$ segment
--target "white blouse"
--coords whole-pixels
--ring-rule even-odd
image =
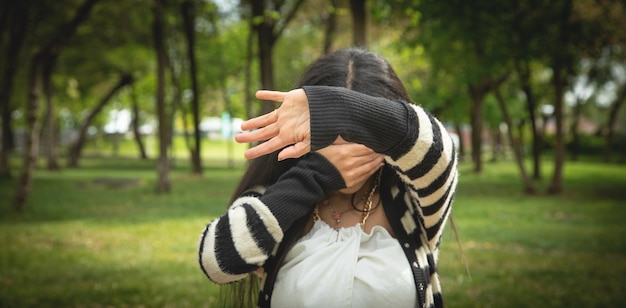
[[[415,307],[417,303],[415,284],[410,267],[399,243],[381,226],[372,227],[371,234],[365,233],[359,224],[352,227],[342,228],[337,231],[321,220],[317,220],[309,233],[302,237],[287,254],[284,262],[277,275],[271,303],[274,307]]]

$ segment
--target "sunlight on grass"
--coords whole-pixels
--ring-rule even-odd
[[[204,277],[197,265],[197,240],[206,223],[222,212],[242,172],[241,164],[232,169],[222,162],[207,161],[204,176],[192,176],[186,163],[178,160],[171,174],[172,193],[159,195],[154,192],[156,170],[153,161],[139,161],[127,158],[111,159],[88,159],[82,160],[80,169],[65,169],[59,172],[38,171],[35,177],[33,194],[24,212],[15,214],[5,204],[0,210],[0,307],[36,306],[41,307],[73,306],[88,307],[118,306],[171,307],[210,307],[216,301],[219,288]],[[626,166],[589,163],[571,163],[567,165],[564,193],[560,196],[523,196],[514,164],[506,163],[487,164],[484,174],[473,174],[469,165],[462,165],[460,183],[453,213],[471,273],[471,280],[467,273],[453,233],[448,224],[441,247],[440,270],[445,301],[449,307],[507,307],[620,306],[626,303],[626,257],[625,192]],[[3,180],[0,184],[0,199],[9,201],[14,181]],[[549,179],[537,183],[543,190]]]
[[[620,306],[626,303],[626,297],[623,277],[626,272],[626,227],[623,223],[626,211],[622,201],[626,193],[623,186],[626,175],[624,166],[610,166],[598,164],[573,163],[568,166],[565,183],[566,191],[560,196],[525,196],[520,192],[521,186],[513,185],[519,183],[513,164],[498,164],[487,167],[489,171],[479,175],[465,172],[462,177],[453,213],[471,274],[471,279],[466,272],[461,253],[448,224],[440,254],[440,269],[446,301],[454,307],[605,307]]]

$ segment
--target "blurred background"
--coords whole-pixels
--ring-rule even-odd
[[[383,0],[125,0],[1,1],[0,7],[0,307],[82,307],[123,306],[214,307],[220,290],[205,278],[197,266],[196,241],[205,224],[224,210],[246,163],[242,155],[247,146],[232,141],[243,120],[274,110],[274,104],[254,99],[257,89],[290,90],[306,68],[317,56],[354,45],[377,52],[391,63],[416,103],[426,108],[444,123],[458,147],[461,176],[453,213],[455,225],[448,224],[439,258],[445,301],[452,307],[526,307],[531,306],[616,307],[626,305],[626,202],[626,49],[626,2],[615,0],[487,0],[481,1]]]

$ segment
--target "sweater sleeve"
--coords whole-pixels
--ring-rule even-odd
[[[266,189],[258,188],[246,193],[234,201],[225,214],[209,223],[201,235],[199,246],[199,262],[201,268],[208,278],[217,283],[226,283],[240,280],[263,265],[274,249],[282,240],[285,232],[297,219],[307,214],[317,202],[323,200],[328,192],[343,188],[345,184],[340,174],[332,164],[318,153],[310,153],[279,178],[277,182]]]
[[[451,207],[457,183],[457,159],[453,143],[443,124],[419,106],[397,101],[374,97],[339,87],[309,86],[303,88],[308,96],[311,120],[311,145],[314,150],[327,146],[340,135],[347,141],[363,144],[384,155],[386,162],[392,166],[409,189],[411,195],[418,203],[424,229],[428,237],[429,244],[433,250],[437,246]]]

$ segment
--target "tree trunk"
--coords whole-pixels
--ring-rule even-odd
[[[536,120],[537,118],[536,112],[537,108],[536,103],[536,99],[532,88],[530,79],[531,75],[531,71],[527,60],[522,60],[522,62],[518,61],[515,61],[516,70],[522,84],[522,90],[526,97],[526,104],[531,126],[533,169],[533,178],[537,180],[542,178],[541,173],[541,159],[540,161],[542,139],[538,129]]]
[[[506,104],[502,95],[499,87],[494,88],[494,93],[504,120],[507,126],[507,136],[511,145],[513,151],[514,157],[521,175],[524,188],[524,192],[528,194],[532,194],[536,193],[536,189],[533,183],[526,170],[523,159],[523,156],[519,142],[514,138],[513,133],[513,129],[514,127]]]
[[[338,0],[329,0],[327,7],[326,13],[324,17],[325,21],[324,41],[323,48],[323,54],[327,54],[331,52],[332,48],[332,44],[336,30],[337,12]]]
[[[178,75],[182,73],[182,68],[180,73],[176,71],[171,58],[166,55],[165,59],[166,69],[170,74],[172,94],[172,100],[171,104],[172,108],[170,112],[166,110],[166,114],[169,114],[168,127],[168,147],[173,147],[173,124],[176,116],[176,112],[180,111],[183,127],[183,139],[190,158],[194,157],[194,148],[191,144],[188,126],[187,110],[182,101],[182,96],[181,83],[179,82]],[[169,158],[173,161],[176,158],[173,156]]]
[[[624,104],[626,100],[626,83],[621,88],[617,97],[614,103],[611,107],[607,124],[605,138],[604,152],[603,159],[604,157],[604,162],[609,163],[611,160],[612,146],[615,128],[615,126],[620,109]]]
[[[462,128],[460,122],[455,120],[454,123],[454,129],[456,132],[458,136],[458,141],[459,141],[457,154],[458,156],[459,161],[464,161],[465,157],[465,143],[464,141]]]
[[[190,77],[192,85],[192,99],[191,103],[192,107],[193,126],[194,134],[194,147],[191,153],[192,172],[195,174],[202,175],[201,150],[201,134],[199,125],[200,121],[199,95],[195,54],[195,31],[194,27],[195,23],[194,8],[194,3],[190,0],[186,0],[181,5],[181,10],[183,18],[184,31],[187,42],[187,55],[190,67]]]
[[[256,113],[252,107],[251,82],[252,75],[251,70],[253,58],[253,46],[255,30],[252,22],[252,18],[250,18],[249,27],[249,31],[247,40],[246,53],[246,64],[244,74],[244,102],[247,119],[255,117]]]
[[[580,149],[580,135],[579,126],[583,105],[582,99],[577,98],[576,103],[574,107],[574,113],[572,116],[572,122],[570,127],[570,131],[572,135],[571,154],[571,159],[577,162]]]
[[[3,66],[2,76],[0,86],[0,122],[2,123],[0,140],[1,138],[2,142],[0,146],[0,178],[11,178],[11,171],[9,161],[9,156],[14,146],[13,132],[11,123],[12,119],[11,115],[13,110],[11,103],[14,81],[19,62],[20,54],[23,47],[28,18],[27,17],[30,1],[19,1],[3,7],[8,10],[3,12],[3,18],[6,22],[8,37]]]
[[[141,136],[140,127],[140,122],[139,118],[140,114],[139,106],[137,96],[135,91],[135,87],[132,87],[131,90],[132,112],[132,119],[131,124],[135,141],[137,145],[140,155],[140,159],[145,160],[148,158],[145,147],[142,140]]]
[[[90,112],[80,126],[78,137],[69,148],[68,157],[68,166],[72,168],[78,167],[79,161],[83,147],[86,141],[87,133],[88,129],[97,115],[101,112],[106,105],[117,92],[122,88],[133,83],[133,75],[126,73],[120,76],[118,83],[114,85]]]
[[[23,153],[23,163],[22,167],[15,191],[12,205],[14,210],[19,211],[23,210],[27,199],[32,187],[32,175],[36,166],[39,148],[39,135],[40,125],[38,117],[39,109],[39,98],[41,90],[41,76],[42,74],[41,61],[42,54],[38,53],[32,58],[29,74],[29,79],[28,83],[29,89],[25,118],[27,126],[27,131],[25,137],[25,143]]]
[[[297,0],[292,3],[292,6],[285,15],[278,28],[278,20],[266,14],[266,1],[262,0],[251,0],[252,10],[252,20],[260,19],[260,22],[252,23],[257,34],[258,42],[258,51],[260,66],[260,70],[261,84],[263,89],[275,90],[275,86],[273,66],[273,48],[276,42],[288,24],[295,16],[298,9],[305,0]],[[275,109],[275,104],[273,102],[263,104],[261,111],[263,114],[271,112]],[[279,3],[274,2],[273,9],[280,12],[283,8],[280,6],[287,5],[283,2]]]
[[[483,163],[482,160],[482,143],[483,121],[483,107],[482,107],[484,98],[487,92],[487,89],[483,87],[477,87],[470,85],[469,89],[471,100],[470,109],[471,135],[472,159],[474,166],[474,172],[478,173],[482,172]]]
[[[157,60],[157,82],[156,105],[158,124],[159,154],[157,164],[157,171],[158,177],[156,189],[158,193],[170,192],[171,188],[169,177],[169,163],[167,150],[168,148],[168,130],[169,126],[167,123],[169,119],[166,113],[165,98],[165,71],[167,64],[164,34],[164,20],[165,0],[155,0],[153,8],[154,18],[152,30]]]
[[[68,22],[59,26],[59,31],[54,34],[53,38],[36,53],[33,55],[29,72],[28,83],[29,90],[26,112],[27,133],[24,151],[24,158],[21,173],[17,183],[13,200],[13,208],[18,211],[22,210],[25,204],[32,186],[32,175],[36,164],[39,145],[39,141],[40,125],[38,117],[39,107],[39,98],[41,90],[42,68],[43,58],[48,57],[53,54],[58,55],[63,46],[67,41],[75,33],[76,29],[81,23],[85,21],[93,7],[99,0],[85,0],[78,8],[72,19]]]
[[[350,0],[350,5],[353,22],[353,46],[367,48],[368,44],[367,39],[367,21],[366,0]]]
[[[49,54],[43,61],[42,86],[46,105],[44,123],[41,136],[44,138],[44,143],[46,147],[47,161],[47,169],[53,171],[59,169],[57,145],[57,122],[56,114],[53,102],[53,95],[52,74],[58,58],[58,54]]]
[[[265,15],[265,1],[258,1],[252,0],[252,18],[259,17],[259,16],[263,17],[263,21],[255,25],[255,30],[257,34],[258,53],[260,68],[260,76],[262,89],[275,90],[274,82],[273,61],[273,47],[276,39],[273,34],[274,28],[276,21]],[[263,114],[271,112],[275,107],[273,103],[267,102],[262,105],[261,112]]]
[[[548,188],[548,194],[558,194],[562,191],[563,173],[563,168],[565,156],[565,144],[563,128],[563,99],[565,78],[563,70],[557,67],[554,71],[553,81],[554,93],[555,94],[554,101],[555,108],[554,113],[556,125],[554,152],[554,170],[550,185]]]
[[[563,176],[563,172],[565,160],[565,138],[563,130],[564,110],[563,98],[567,74],[568,50],[559,50],[553,55],[552,78],[552,83],[554,90],[554,100],[555,110],[554,110],[556,126],[554,165],[553,177],[547,191],[548,194],[558,194],[562,192]],[[559,25],[560,29],[559,42],[561,46],[569,46],[569,32],[567,28],[573,4],[571,0],[566,0],[560,16]]]

